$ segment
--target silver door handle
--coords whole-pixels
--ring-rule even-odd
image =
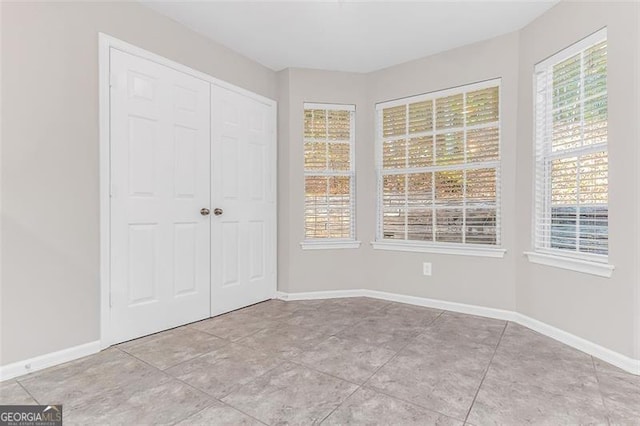
[[[207,208],[203,208],[200,210],[200,214],[203,216],[208,216],[210,214],[210,210]]]
[[[214,215],[219,216],[223,214],[223,210],[220,208],[215,208],[213,212],[214,212]]]

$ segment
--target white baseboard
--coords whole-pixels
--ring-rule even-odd
[[[362,292],[365,290],[356,289],[358,290],[347,290],[325,291],[304,292],[292,293],[277,291],[276,296],[277,299],[288,301],[299,300],[333,299],[334,298],[363,297]]]
[[[277,292],[277,298],[288,301],[299,300],[328,299],[346,297],[367,297],[450,311],[509,321],[517,323],[553,339],[607,362],[635,375],[640,375],[640,361],[619,353],[590,341],[525,315],[512,311],[427,298],[363,289],[356,290],[342,290],[296,293]]]
[[[84,357],[99,352],[101,349],[100,341],[95,341],[84,344],[20,361],[0,366],[0,381],[8,380],[20,376],[40,370]]]
[[[640,375],[640,361],[619,353],[573,334],[530,317],[523,314],[516,313],[516,318],[514,322],[531,329],[537,332],[595,357],[618,367],[628,372],[636,375]]]
[[[515,317],[515,312],[500,309],[440,300],[385,292],[372,290],[363,290],[364,296],[374,298],[409,304],[437,309],[445,310],[473,315],[509,321],[513,321]]]

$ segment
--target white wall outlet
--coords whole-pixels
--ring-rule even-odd
[[[423,275],[427,276],[431,276],[432,274],[432,264],[429,262],[424,262],[423,265]]]

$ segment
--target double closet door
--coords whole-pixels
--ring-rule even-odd
[[[276,225],[275,189],[275,105],[253,96],[220,86],[185,72],[112,48],[110,52],[110,309],[109,340],[114,344],[220,314],[273,297],[276,287],[275,229]]]

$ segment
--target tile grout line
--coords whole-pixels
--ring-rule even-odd
[[[338,404],[325,416],[317,423],[321,424],[325,421],[339,408],[353,395],[360,389],[363,387],[359,384],[343,401]]]
[[[601,389],[599,376],[598,373],[597,368],[595,364],[595,360],[593,356],[590,356],[593,369],[597,384],[598,392],[600,396],[603,406],[606,419],[608,425],[612,425],[611,424],[609,413],[609,410],[605,401],[605,399]]]
[[[380,366],[361,384],[356,384],[357,386],[355,390],[350,394],[323,418],[318,422],[321,424],[325,421],[338,409],[354,394],[359,390],[363,388],[370,379],[372,377],[383,367],[389,362],[397,356],[401,351],[413,341],[417,336],[408,341],[405,345],[401,347],[397,352],[384,363]],[[387,309],[392,304],[388,303],[373,312],[380,312]],[[445,311],[441,311],[432,321],[430,321],[427,327],[439,318]],[[359,324],[367,320],[366,318],[354,324],[350,327],[354,327]],[[349,327],[345,327],[341,332],[345,330]],[[352,383],[346,379],[345,381]]]
[[[35,401],[37,405],[41,405],[40,403],[19,380],[15,380],[16,383]]]
[[[284,358],[280,356],[275,356],[283,361],[275,367],[241,386],[243,387],[247,385],[276,368],[288,362],[303,368],[308,368],[320,374],[326,375],[333,378],[356,386],[353,392],[349,394],[346,398],[329,412],[326,416],[321,419],[319,423],[321,423],[327,419],[334,412],[349,398],[362,387],[362,385],[340,377],[338,377],[329,373],[318,370],[315,368],[288,358]],[[365,321],[366,321],[366,318],[351,325],[346,326],[335,333],[330,335],[312,347],[316,347],[321,344],[340,333]],[[381,311],[388,307],[390,303],[387,303],[372,311],[373,314]],[[250,346],[242,344],[239,340],[237,343],[242,346],[250,348],[248,347]],[[237,408],[232,405],[228,405],[235,409]],[[282,321],[276,321],[276,323],[280,323]]]
[[[221,398],[218,398],[205,391],[200,389],[181,379],[170,375],[161,370],[164,373],[168,376],[194,389],[199,392],[203,393],[215,400],[243,414],[244,414],[260,423],[267,425],[268,424],[259,419],[247,413],[239,408],[232,405],[222,400],[235,391],[228,393]],[[267,370],[263,373],[245,383],[240,385],[240,386],[237,390],[249,384],[268,373],[284,364],[284,362],[280,362],[273,367]],[[182,419],[185,420],[207,408],[212,407],[210,405],[197,412]]]
[[[298,361],[291,360],[287,360],[285,361],[296,365],[300,367],[307,368],[318,373],[329,376],[331,377],[359,387],[361,384],[351,381],[351,380],[336,376],[336,375],[319,370],[316,368],[312,366],[302,363]]]
[[[366,386],[370,379],[374,376],[385,366],[390,362],[395,359],[396,359],[399,354],[408,346],[415,341],[418,337],[424,333],[424,331],[409,339],[407,343],[400,348],[390,359],[379,367],[363,382],[362,387]],[[446,311],[441,311],[436,317],[425,326],[425,330],[438,320],[444,313]]]
[[[214,397],[212,397],[214,401],[211,404],[207,405],[200,410],[189,415],[171,424],[176,425],[197,415],[209,408],[213,407],[214,403],[217,402],[221,404],[226,407],[230,408],[241,413],[263,425],[268,426],[268,424],[250,415],[249,414]],[[188,383],[182,382],[184,383],[188,385]],[[178,380],[182,381],[179,378]]]
[[[328,417],[345,403],[347,399],[360,389],[368,389],[391,398],[439,415],[455,420],[463,421],[447,414],[442,413],[416,403],[387,393],[381,390],[372,388],[366,386],[367,382],[381,369],[388,363],[392,361],[401,351],[416,340],[422,333],[420,333],[409,340],[406,344],[396,351],[392,357],[380,366],[361,384],[334,375],[317,369],[315,367],[293,360],[287,360],[287,361],[302,367],[308,368],[321,374],[323,374],[357,386],[353,393],[352,393],[326,416],[319,423],[326,421]],[[424,327],[425,329],[429,327],[447,311],[443,310]]]
[[[332,337],[337,337],[337,335],[367,320],[367,318],[365,318],[360,321],[356,321],[355,323],[340,328],[337,332],[333,332],[325,338],[315,344],[312,348],[314,348],[327,341]],[[269,328],[266,327],[242,338],[234,342],[231,342],[253,350],[254,348],[241,341],[260,332]],[[390,305],[390,303],[386,303],[378,308],[374,309],[372,313],[376,313],[383,310]],[[298,362],[292,361],[284,357],[279,356],[281,355],[276,355],[277,358],[281,358],[287,361],[293,362],[298,365],[305,365]],[[275,320],[275,326],[284,324],[284,320]],[[314,328],[310,326],[300,325],[295,325],[295,327],[305,328],[310,329]],[[294,303],[297,301],[282,301],[285,303]],[[303,349],[302,352],[306,352]],[[319,372],[319,370],[314,370]]]
[[[207,392],[203,391],[188,383],[178,378],[171,375],[165,371],[153,365],[138,357],[123,350],[124,349],[116,348],[126,354],[146,364],[155,369],[162,374],[170,379],[173,379],[177,381],[200,393],[202,393],[215,400],[240,412],[264,424],[265,423],[248,414],[243,411],[224,402],[213,396]],[[191,417],[191,416],[201,412],[205,409],[211,407],[212,404],[209,404],[202,409],[190,414],[172,424],[176,424]],[[192,358],[191,360],[198,358],[199,357]],[[171,366],[166,369],[172,368]],[[182,364],[180,363],[175,366]]]
[[[501,343],[502,339],[507,328],[511,321],[506,321],[498,341],[491,357],[476,391],[473,399],[470,405],[464,420],[465,425],[468,421],[469,416],[476,401],[478,395],[492,364],[495,356]]]
[[[424,406],[411,401],[406,400],[397,396],[392,395],[380,389],[368,387],[367,385],[371,378],[380,370],[399,355],[405,348],[415,341],[430,327],[443,315],[448,311],[442,310],[437,316],[424,327],[425,331],[416,335],[416,336],[412,338],[401,348],[386,362],[373,372],[365,382],[361,386],[361,388],[369,389],[391,398],[395,399],[420,408],[430,412],[444,416],[448,418],[460,421],[462,420],[459,419]]]
[[[226,343],[216,349],[212,349],[212,350],[193,357],[179,362],[164,369],[153,366],[163,372],[167,370],[180,366],[188,362],[194,361],[205,356],[210,354],[216,351],[227,347],[234,343],[225,339],[219,338],[225,341]],[[132,354],[128,352],[124,349],[120,349],[124,352],[144,362],[143,360]],[[150,365],[152,364],[146,363]],[[216,337],[218,336],[213,336]]]
[[[380,389],[362,385],[362,388],[365,389],[370,390],[374,392],[379,393],[388,397],[405,403],[419,408],[429,412],[437,414],[453,420],[459,421],[464,423],[465,422],[456,417],[451,416],[450,414],[446,414],[432,409],[432,408],[422,405],[412,401],[410,401],[398,396],[392,395]]]

